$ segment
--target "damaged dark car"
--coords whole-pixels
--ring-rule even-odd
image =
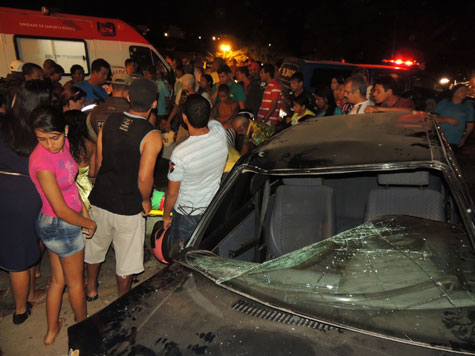
[[[101,311],[68,329],[70,354],[86,355],[438,355],[475,354],[475,231],[472,201],[453,154],[437,124],[418,113],[385,113],[350,116],[313,118],[281,132],[239,160],[216,195],[185,249],[173,263]]]

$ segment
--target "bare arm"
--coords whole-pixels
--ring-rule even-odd
[[[245,154],[250,150],[251,144],[250,140],[247,138],[246,138],[242,146],[240,154],[241,156]]]
[[[218,110],[219,106],[219,103],[215,104],[217,105],[213,105],[211,112],[211,118],[216,119],[217,117]]]
[[[275,111],[277,107],[277,99],[272,99],[271,104],[271,105],[268,112],[264,118],[263,120],[264,122],[268,120]]]
[[[385,112],[412,112],[413,110],[412,108],[406,107],[389,107],[387,108],[385,107],[367,106],[365,109],[365,113]]]
[[[96,147],[96,173],[98,172],[101,166],[102,160],[102,128],[99,132]]]
[[[239,103],[239,107],[241,110],[245,109],[245,103],[246,102],[242,101],[237,102]]]
[[[97,150],[96,146],[93,142],[88,140],[87,142],[86,140],[86,145],[89,152],[89,177],[91,178],[95,178],[97,171],[96,163],[97,155]]]
[[[157,118],[156,114],[153,112],[151,112],[148,120],[152,125],[156,126],[156,122]]]
[[[173,118],[177,113],[178,109],[178,105],[175,104],[167,120],[166,126],[166,130],[167,132],[170,131],[171,122]]]
[[[162,147],[162,139],[161,134],[157,131],[152,131],[144,139],[141,146],[141,155],[138,176],[138,186],[142,199],[142,204],[144,212],[144,215],[148,215],[151,209],[151,203],[150,198],[151,198],[154,179],[154,170],[157,157]]]
[[[83,228],[88,229],[92,232],[91,237],[96,228],[96,223],[92,220],[83,216],[69,207],[66,203],[59,187],[57,183],[55,174],[53,172],[45,170],[41,170],[36,173],[36,176],[42,189],[56,216],[61,219],[72,225],[79,226]]]
[[[165,197],[164,206],[163,216],[164,226],[166,228],[170,226],[172,217],[170,216],[173,209],[177,200],[180,186],[181,182],[179,181],[171,181],[169,180],[167,189]]]
[[[218,90],[220,85],[219,81],[217,84],[216,82],[216,89],[214,93],[210,95],[210,100],[213,106],[216,102],[218,97]]]
[[[458,145],[458,147],[462,147],[465,144],[466,140],[473,130],[475,125],[475,123],[471,122],[466,124],[466,128],[464,134],[464,135]]]
[[[236,116],[239,111],[239,109],[244,109],[244,107],[241,107],[241,103],[245,103],[243,102],[239,102],[239,105],[235,105],[234,108],[231,118],[232,119]]]
[[[432,115],[431,117],[437,122],[439,123],[446,122],[452,125],[452,126],[456,126],[458,123],[459,122],[455,119],[448,117],[440,117],[437,115]]]
[[[86,125],[88,129],[88,134],[91,140],[95,142],[97,142],[97,135],[93,128],[90,120],[91,118],[91,113],[89,113],[86,120]]]

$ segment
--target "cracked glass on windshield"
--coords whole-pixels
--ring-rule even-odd
[[[290,310],[296,313],[344,326],[377,333],[411,342],[429,344],[433,346],[475,352],[475,257],[464,230],[460,226],[414,217],[401,215],[378,218],[319,242],[260,264],[251,262],[233,260],[191,252],[187,256],[188,264],[223,286],[264,303]]]

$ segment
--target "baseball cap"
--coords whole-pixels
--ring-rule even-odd
[[[260,65],[256,62],[253,62],[249,64],[248,67],[249,70],[258,70],[260,69]]]
[[[455,92],[459,89],[463,87],[467,88],[468,87],[464,84],[461,83],[456,85],[452,88],[451,94],[452,92],[452,95],[456,93]]]
[[[117,72],[119,73],[115,73],[112,77],[112,81],[111,79],[110,84],[123,85],[129,86],[132,84],[133,80],[133,79],[131,76],[124,72]]]
[[[180,79],[180,80],[182,83],[182,87],[188,89],[192,88],[195,82],[194,76],[191,74],[184,74]]]
[[[13,72],[22,72],[22,68],[24,64],[25,63],[19,60],[15,60],[10,63],[10,71]]]
[[[155,100],[157,100],[158,89],[157,85],[153,81],[146,78],[141,78],[133,81],[129,88],[129,96],[132,109],[133,109],[139,112],[146,112],[152,105]]]

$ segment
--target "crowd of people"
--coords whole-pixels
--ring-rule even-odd
[[[299,72],[293,74],[289,81],[290,91],[286,92],[277,78],[276,66],[267,63],[262,65],[251,59],[241,66],[229,65],[217,56],[206,69],[202,58],[181,62],[171,56],[167,59],[176,74],[176,81],[170,82],[163,66],[142,68],[132,58],[125,61],[123,70],[113,74],[107,60],[97,58],[91,65],[90,76],[86,81],[84,68],[76,64],[70,68],[71,80],[61,85],[64,68],[48,59],[42,65],[12,61],[10,74],[0,81],[0,227],[2,231],[2,248],[0,252],[0,268],[9,272],[15,304],[14,325],[25,322],[35,304],[46,296],[47,312],[47,332],[43,343],[53,343],[63,323],[59,317],[63,293],[66,285],[76,322],[87,317],[87,303],[99,299],[98,274],[109,247],[113,243],[116,262],[116,277],[119,297],[131,289],[134,274],[143,273],[145,218],[150,213],[156,166],[164,145],[175,145],[170,156],[163,214],[164,227],[169,230],[169,241],[176,254],[190,237],[219,187],[221,181],[239,157],[283,129],[314,117],[414,110],[414,102],[398,94],[396,79],[385,75],[370,83],[368,72],[360,67],[347,78],[334,77],[328,85],[318,86],[312,94],[304,86],[304,75]],[[473,129],[474,115],[472,105],[465,102],[467,88],[458,84],[452,91],[452,97],[441,101],[432,111],[453,148],[461,147]],[[47,290],[36,290],[35,279],[40,274],[39,265],[44,251],[48,251],[51,268],[51,278]]]

